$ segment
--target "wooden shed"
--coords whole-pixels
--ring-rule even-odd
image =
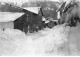
[[[38,30],[39,29],[41,29],[42,23],[41,24],[42,20],[42,16],[39,15],[38,12],[37,13],[38,10],[38,7],[34,7],[34,9],[32,9],[32,12],[30,7],[28,8],[23,8],[23,11],[25,14],[21,16],[21,17],[14,21],[14,28],[17,29],[21,29],[19,30],[26,32],[24,33],[30,32],[31,33]],[[37,9],[37,10],[37,11],[34,11],[35,10]]]
[[[10,28],[14,28],[14,20],[18,19],[18,18],[24,14],[23,11],[22,13],[20,8],[16,8],[16,7],[10,4],[6,3],[2,4],[4,3],[0,3],[0,29],[5,30],[3,29]]]
[[[18,18],[24,14],[25,13],[17,13],[5,12],[0,12],[0,29],[5,30],[3,29],[10,28],[14,28],[14,20],[18,19]]]

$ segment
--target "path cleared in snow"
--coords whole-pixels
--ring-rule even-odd
[[[18,56],[23,55],[21,56],[26,55],[31,55],[29,56],[36,55],[71,55],[69,54],[73,55],[69,52],[73,51],[74,49],[76,51],[74,47],[73,50],[69,49],[71,48],[73,47],[71,46],[76,47],[75,45],[69,45],[70,41],[69,43],[70,40],[69,39],[70,27],[66,27],[63,25],[58,26],[60,25],[58,25],[56,26],[54,28],[50,29],[47,28],[43,30],[41,30],[38,32],[33,33],[31,34],[27,34],[27,35],[19,30],[13,29],[6,29],[5,31],[1,31],[0,29],[0,53],[1,57],[3,55],[7,56],[5,55],[9,56],[7,55],[15,55],[13,56],[20,55]]]
[[[73,27],[70,29],[69,36],[69,51],[71,55],[80,55],[80,25],[79,23],[77,27]]]

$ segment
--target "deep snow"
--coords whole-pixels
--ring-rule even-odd
[[[41,30],[38,32],[33,33],[29,34],[26,35],[25,33],[20,31],[21,30],[13,29],[9,29],[9,28],[4,31],[1,31],[0,29],[0,55],[15,55],[13,56],[20,55],[31,55],[29,56],[36,55],[70,55],[70,51],[69,50],[73,48],[74,51],[76,49],[72,47],[70,47],[69,43],[69,39],[70,27],[65,27],[65,25],[58,25],[54,27],[55,28],[49,29],[47,28],[43,30]],[[71,55],[73,55],[72,53]]]

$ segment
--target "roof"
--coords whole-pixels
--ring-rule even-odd
[[[24,14],[25,13],[21,13],[17,12],[15,13],[9,12],[0,12],[0,22],[7,22],[16,20],[18,18]]]
[[[38,14],[39,12],[40,7],[24,7],[26,8],[22,8],[24,9],[34,13]]]

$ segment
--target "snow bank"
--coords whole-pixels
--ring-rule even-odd
[[[21,30],[18,30],[14,29],[16,30],[12,29],[6,29],[5,31],[1,31],[0,29],[0,55],[65,55],[69,52],[64,52],[63,49],[65,50],[65,47],[64,46],[68,45],[64,43],[67,43],[68,39],[67,40],[69,29],[69,27],[65,27],[64,25],[59,26],[59,25],[51,29],[49,29],[47,28],[36,33],[28,34],[27,35],[23,32],[19,31]]]

